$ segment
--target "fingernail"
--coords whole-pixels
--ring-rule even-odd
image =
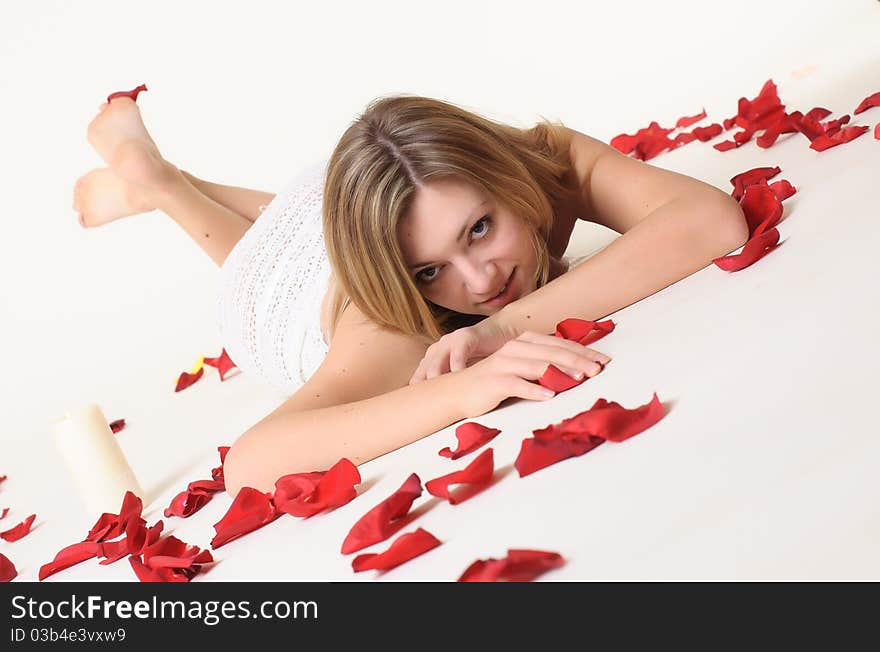
[[[555,394],[552,390],[546,389],[541,392],[543,397],[546,398],[552,398]]]

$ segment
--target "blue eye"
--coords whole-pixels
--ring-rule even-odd
[[[490,215],[485,215],[475,223],[470,232],[477,239],[482,239],[489,230],[491,219]],[[428,267],[421,270],[415,275],[416,281],[424,284],[428,284],[432,282],[437,278],[439,271],[439,267]],[[429,271],[434,271],[434,273],[426,277],[424,274]]]

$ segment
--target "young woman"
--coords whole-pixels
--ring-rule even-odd
[[[375,100],[344,133],[328,162],[278,195],[205,182],[165,161],[143,124],[136,102],[117,97],[89,124],[88,139],[110,167],[90,172],[76,183],[74,205],[84,226],[96,226],[126,215],[158,209],[172,217],[222,269],[220,316],[225,348],[243,371],[257,373],[293,395],[242,435],[228,453],[225,464],[227,490],[233,495],[245,484],[269,492],[280,475],[328,468],[341,457],[363,463],[461,420],[485,413],[510,396],[540,401],[550,397],[536,381],[551,363],[574,376],[596,375],[610,359],[599,352],[550,335],[561,318],[601,319],[681,279],[746,243],[747,224],[736,200],[709,184],[629,158],[601,142],[557,123],[542,122],[527,130],[500,124],[440,100],[402,95]],[[623,234],[603,250],[569,271],[563,256],[577,218],[593,221]]]

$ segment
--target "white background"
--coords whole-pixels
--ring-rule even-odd
[[[666,126],[705,107],[714,122],[734,114],[738,96],[753,97],[770,76],[779,84],[783,101],[803,110],[820,104],[840,115],[880,87],[880,3],[865,1],[812,6],[799,1],[676,2],[364,2],[59,2],[5,3],[0,13],[0,185],[5,203],[0,241],[0,448],[0,507],[12,507],[6,526],[37,512],[35,531],[24,541],[0,545],[28,580],[59,548],[82,537],[88,527],[50,438],[50,423],[70,406],[97,401],[110,419],[126,417],[131,425],[119,438],[144,488],[153,522],[170,496],[215,464],[213,447],[230,442],[283,399],[244,375],[220,384],[211,368],[198,385],[174,395],[174,380],[201,355],[217,355],[221,346],[214,319],[218,269],[175,223],[159,212],[128,218],[99,229],[82,230],[71,207],[76,178],[103,164],[85,141],[86,126],[110,92],[148,85],[138,100],[147,125],[165,157],[204,180],[276,191],[300,168],[328,155],[339,135],[371,99],[398,91],[439,97],[524,127],[543,115],[606,141],[657,120]],[[811,230],[823,263],[804,262],[812,277],[785,276],[764,310],[785,296],[811,297],[810,283],[852,255],[847,246],[818,246],[831,234],[847,232],[846,218],[853,210],[876,214],[877,143],[869,135],[821,159],[799,142],[760,151],[752,144],[725,155],[698,143],[651,161],[729,189],[728,177],[751,166],[782,163],[785,177],[804,189],[830,189],[810,204],[807,190],[790,200],[806,216],[810,205],[818,208]],[[833,539],[780,568],[772,559],[794,559],[788,546],[805,531],[786,519],[790,506],[750,519],[769,519],[761,531],[730,526],[744,538],[733,557],[693,554],[730,542],[730,535],[710,529],[691,536],[692,546],[678,547],[674,524],[665,541],[672,557],[606,566],[610,578],[880,577],[867,552],[878,539],[877,511],[858,500]],[[691,329],[722,327],[744,332],[762,317],[739,309],[725,314],[716,283],[733,289],[737,277],[706,271],[709,285],[677,285],[643,304],[682,308]],[[839,363],[835,349],[857,340],[846,328],[876,323],[876,287],[864,277],[842,275],[851,292],[823,286],[829,297],[846,296],[854,315],[828,314],[798,326],[823,339],[823,364]],[[706,385],[726,359],[721,338],[706,341],[708,359],[692,360],[696,368],[672,367],[657,377],[718,397]],[[629,355],[636,376],[646,371],[638,366],[677,335],[657,326],[604,349],[619,362]],[[687,465],[747,457],[731,448],[732,431],[692,453]],[[458,558],[446,565],[403,568],[387,579],[455,578],[462,565]],[[408,472],[397,453],[372,467],[393,470],[369,501],[370,505],[398,486]],[[131,579],[123,562],[108,568],[84,564],[66,578]],[[228,498],[207,507],[191,541],[205,546]],[[271,570],[220,564],[213,577],[272,579]],[[650,460],[675,472],[688,449],[657,445]],[[581,557],[556,576],[575,580],[606,576]],[[872,353],[855,350],[839,372],[845,378],[859,377]],[[311,567],[318,578],[349,578],[342,559]],[[721,499],[747,513],[758,492],[739,503],[732,478]],[[687,518],[710,524],[718,505],[708,499]],[[464,545],[461,558],[504,554],[501,542],[487,550]],[[772,346],[755,338],[752,360],[738,360],[756,368]],[[755,445],[750,451],[770,479],[773,456]],[[705,414],[690,433],[698,438],[701,423],[731,423],[732,415]],[[621,527],[610,512],[593,514],[596,528]],[[449,442],[449,434],[419,448],[422,459]],[[777,432],[760,418],[736,432]],[[502,505],[515,498],[502,489],[514,480],[509,476],[493,491]],[[866,221],[861,240],[877,241],[876,219]],[[560,419],[584,408],[567,404],[551,413]],[[642,387],[628,399],[630,407],[650,399]],[[812,364],[805,361],[792,382],[806,382]],[[760,499],[779,502],[786,493],[778,486]],[[877,429],[864,411],[851,425]],[[530,412],[534,428],[547,422],[546,414]],[[363,502],[337,524],[342,533]],[[649,523],[655,508],[631,513]],[[259,545],[256,533],[236,549]],[[866,114],[860,124],[876,124],[878,116]],[[857,477],[841,467],[839,479]],[[638,303],[627,314],[645,315]],[[815,453],[816,470],[827,457]],[[292,569],[289,580],[307,571]]]

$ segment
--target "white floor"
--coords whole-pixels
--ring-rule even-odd
[[[713,122],[733,115],[739,96],[753,97],[769,76],[777,82],[783,102],[802,111],[821,104],[841,116],[880,87],[880,2],[828,7],[804,17],[802,2],[763,3],[748,0],[736,10],[697,3],[622,3],[613,8],[554,2],[538,5],[452,3],[442,16],[404,18],[407,3],[390,3],[338,25],[332,7],[288,16],[274,3],[254,3],[246,17],[232,4],[166,19],[170,3],[124,6],[114,3],[20,5],[0,26],[3,113],[0,158],[8,207],[0,254],[2,349],[0,457],[0,508],[11,507],[2,530],[36,512],[35,530],[22,541],[0,544],[27,582],[61,547],[82,539],[90,525],[50,438],[49,424],[71,405],[97,401],[110,419],[125,417],[130,425],[118,437],[145,491],[147,521],[155,522],[173,495],[216,465],[216,446],[230,442],[284,398],[242,374],[221,384],[211,369],[196,386],[175,395],[174,380],[200,356],[220,353],[214,317],[217,269],[163,214],[153,213],[83,232],[70,206],[73,181],[100,162],[84,141],[85,126],[109,92],[148,83],[138,102],[164,155],[194,174],[223,183],[277,190],[294,169],[328,152],[348,121],[373,97],[400,90],[443,97],[517,123],[545,115],[606,140],[657,120],[666,125],[705,106]],[[878,580],[880,441],[875,416],[880,323],[875,258],[880,239],[880,142],[868,134],[849,144],[817,154],[797,135],[765,151],[751,144],[724,154],[698,142],[650,161],[729,189],[731,175],[757,165],[778,165],[799,192],[787,201],[780,248],[752,267],[731,275],[712,266],[612,316],[618,329],[595,346],[615,359],[602,375],[544,404],[515,403],[478,420],[504,431],[493,443],[501,478],[492,488],[455,508],[423,496],[424,514],[412,524],[431,531],[444,545],[384,575],[354,574],[338,547],[354,520],[417,471],[423,481],[462,467],[436,455],[454,440],[451,427],[361,467],[367,492],[342,509],[304,521],[288,517],[216,551],[218,565],[197,580],[455,580],[473,559],[503,555],[509,547],[554,549],[568,560],[545,580]],[[522,479],[510,468],[529,431],[588,408],[599,396],[632,407],[647,402],[655,390],[669,411],[659,424],[623,444],[610,444]],[[167,530],[195,545],[207,545],[230,499],[222,495],[190,519],[166,519]],[[54,576],[52,580],[130,581],[135,577],[125,560],[104,568],[92,560]],[[607,242],[609,233],[580,226],[570,253],[586,253]],[[536,28],[535,11],[568,18]],[[852,120],[872,127],[880,121],[880,108]]]

